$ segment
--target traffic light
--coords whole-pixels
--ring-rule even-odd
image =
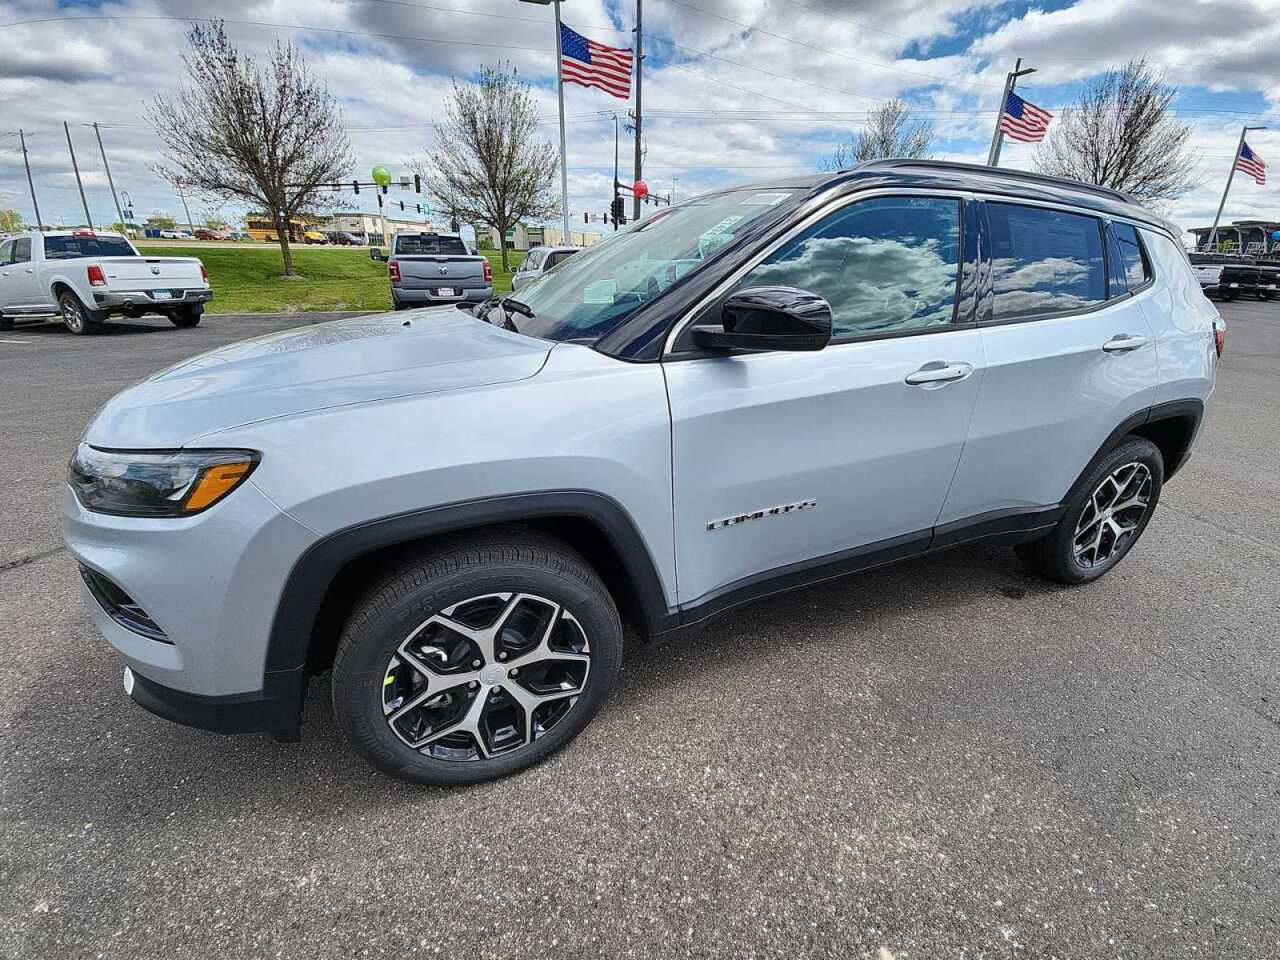
[[[401,211],[403,212],[405,208],[405,205],[403,200],[402,199],[399,203]]]
[[[620,195],[616,195],[613,200],[611,210],[613,220],[615,225],[625,222],[624,217],[624,203],[623,199]]]
[[[589,224],[590,221],[588,213],[584,211],[584,224]]]
[[[360,189],[360,184],[358,180],[353,180],[352,184],[354,193],[359,195]]]
[[[421,182],[420,175],[415,173],[414,176],[414,188],[416,193],[421,193]]]

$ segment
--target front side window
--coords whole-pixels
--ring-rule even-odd
[[[1107,293],[1100,221],[1093,217],[1044,208],[987,202],[986,207],[990,236],[994,293],[994,320],[1011,320],[1089,308],[1103,302]]]
[[[1129,289],[1135,289],[1141,286],[1151,277],[1136,230],[1131,224],[1116,223],[1111,226],[1118,245],[1121,261]]]
[[[16,264],[29,262],[31,258],[31,238],[25,237],[14,240],[12,262]]]
[[[957,199],[930,197],[876,197],[853,204],[830,215],[790,241],[747,274],[737,287],[776,285],[797,288],[825,298],[833,310],[833,339],[946,326],[953,321],[959,270],[960,244],[960,207]]]

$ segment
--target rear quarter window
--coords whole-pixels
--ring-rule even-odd
[[[1094,217],[1046,208],[987,202],[986,207],[991,241],[995,320],[1015,320],[1085,309],[1101,304],[1106,298],[1106,280],[1100,221]]]

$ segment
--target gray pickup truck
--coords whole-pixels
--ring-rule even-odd
[[[489,299],[493,294],[492,268],[487,258],[472,253],[460,236],[430,233],[399,232],[394,236],[388,266],[394,307],[398,310],[419,306],[465,301],[479,302]]]

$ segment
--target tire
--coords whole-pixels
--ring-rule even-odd
[[[14,329],[15,323],[14,318],[3,316],[5,315],[0,314],[0,332],[6,332]]]
[[[198,325],[201,319],[204,309],[202,304],[179,307],[170,312],[169,319],[177,328],[192,328]]]
[[[62,316],[64,324],[71,333],[78,335],[91,335],[99,332],[107,316],[105,312],[87,309],[75,293],[66,289],[58,298],[59,310]]]
[[[1233,302],[1237,297],[1237,293],[1233,291],[1228,291],[1221,294],[1223,300],[1227,302]]]
[[[413,782],[440,785],[473,783],[505,776],[542,760],[571,741],[596,714],[613,689],[622,661],[622,629],[616,606],[602,580],[580,555],[558,540],[519,527],[450,540],[398,568],[371,587],[352,612],[340,638],[332,674],[332,699],[337,723],[356,750],[383,773]]]
[[[1044,538],[1015,546],[1015,552],[1026,565],[1047,578],[1071,585],[1086,583],[1098,579],[1119,563],[1145,531],[1158,502],[1164,475],[1163,458],[1158,448],[1145,439],[1130,436],[1099,460],[1077,482],[1068,495],[1064,512],[1054,529]],[[1109,511],[1117,502],[1134,504],[1113,514]]]

